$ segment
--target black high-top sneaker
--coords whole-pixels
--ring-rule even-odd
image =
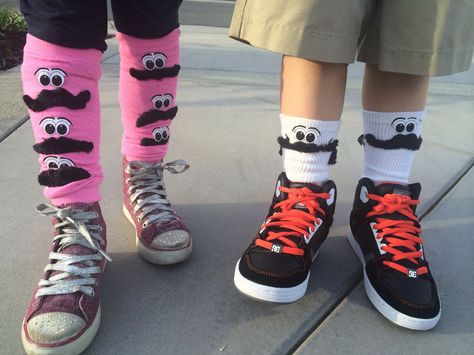
[[[417,183],[406,186],[392,183],[386,183],[376,186],[369,178],[364,178],[359,181],[350,220],[350,230],[348,236],[349,241],[362,263],[364,271],[364,284],[367,295],[376,308],[387,318],[400,326],[416,330],[425,330],[433,328],[440,319],[440,305],[435,282],[432,276],[424,254],[423,242],[420,236],[421,228],[415,213],[421,189],[421,185]]]
[[[327,181],[323,186],[307,183],[293,183],[288,180],[285,173],[281,173],[277,181],[276,187],[269,213],[259,232],[238,262],[235,270],[234,283],[239,291],[250,297],[258,300],[281,303],[293,302],[304,296],[306,291],[312,262],[315,258],[321,245],[327,237],[333,218],[336,196],[336,187],[333,181]]]

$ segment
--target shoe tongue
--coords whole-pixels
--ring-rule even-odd
[[[318,185],[310,183],[291,182],[283,171],[278,178],[274,193],[274,196],[277,202],[280,202],[288,198],[288,194],[279,190],[280,185],[281,186],[289,188],[303,188],[305,187],[309,189],[314,193],[318,193],[322,192],[323,188]]]
[[[79,255],[84,255],[93,254],[96,252],[95,251],[84,246],[77,244],[72,244],[65,247],[59,251],[59,249],[54,250],[62,254]],[[75,263],[71,264],[73,266],[77,266],[82,268],[92,266],[80,261],[79,263]],[[55,271],[51,272],[50,277],[54,276],[58,274],[62,273],[62,271]],[[71,276],[64,279],[68,280],[80,278],[77,276]]]
[[[289,188],[303,188],[305,187],[309,189],[313,192],[318,193],[322,192],[323,188],[315,184],[309,183],[291,182],[283,171],[278,178],[274,194],[274,203],[280,202],[288,198],[288,194],[279,190],[280,185],[281,186]],[[308,209],[302,204],[297,203],[292,208],[308,212]],[[287,238],[293,241],[298,244],[301,242],[301,238],[294,237],[288,236]],[[280,232],[285,230],[284,228],[272,227],[268,230],[276,232]]]
[[[318,185],[311,183],[307,183],[291,182],[289,186],[291,188],[303,188],[305,187],[311,190],[312,192],[317,193],[318,193],[322,192],[322,187]]]
[[[376,190],[378,195],[383,196],[387,194],[393,194],[404,195],[410,197],[411,197],[411,193],[409,187],[405,185],[398,184],[392,183],[385,183],[377,186],[376,185]]]
[[[60,251],[59,247],[55,247],[54,251],[62,254],[79,255],[83,255],[94,254],[96,251],[91,248],[78,244],[72,244],[64,246]],[[69,204],[65,204],[58,207],[63,208],[70,207],[74,209],[80,209],[84,211],[94,211],[90,204],[84,203],[71,203]],[[72,266],[86,267],[90,266],[82,263],[73,263]],[[53,276],[62,272],[55,271],[50,274]],[[53,224],[60,221],[56,219],[53,219]],[[64,227],[68,229],[68,226]],[[71,278],[77,278],[76,276]],[[70,279],[69,277],[65,279]]]

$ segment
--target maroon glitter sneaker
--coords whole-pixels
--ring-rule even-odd
[[[167,196],[163,179],[163,171],[167,170],[175,175],[189,169],[189,164],[181,160],[165,163],[150,163],[139,161],[128,162],[124,157],[123,162],[123,185],[124,201],[123,210],[125,215],[135,228],[137,248],[139,255],[149,262],[162,265],[178,263],[184,261],[192,254],[192,241],[189,231],[180,218],[172,208]]]
[[[42,204],[37,207],[37,211],[44,215],[52,217],[54,238],[49,257],[50,262],[46,267],[42,278],[30,304],[22,324],[22,340],[25,349],[28,354],[78,354],[85,350],[92,341],[98,329],[100,322],[100,306],[99,301],[101,280],[106,263],[105,259],[111,260],[105,253],[106,247],[106,228],[99,204],[74,203],[58,207]]]

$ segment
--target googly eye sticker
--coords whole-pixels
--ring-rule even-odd
[[[295,140],[299,142],[308,143],[310,144],[315,142],[317,138],[321,135],[319,130],[317,128],[313,127],[308,127],[308,128],[302,125],[298,125],[293,128],[292,131],[294,135]]]
[[[169,131],[169,127],[165,126],[161,127],[158,127],[153,130],[152,135],[154,139],[157,143],[165,143],[168,141],[170,133]]]
[[[43,162],[48,168],[49,169],[58,169],[64,167],[74,167],[75,165],[72,160],[69,159],[64,157],[52,156],[47,156],[43,161]]]
[[[165,94],[161,95],[157,95],[153,96],[152,100],[151,100],[154,107],[156,109],[168,108],[171,104],[173,99],[173,95],[169,94]]]
[[[417,125],[417,119],[414,117],[406,118],[401,117],[394,119],[391,124],[391,125],[393,129],[396,134],[403,134],[403,135],[411,133],[414,131]]]
[[[417,119],[415,117],[411,117],[407,119],[406,129],[408,133],[412,133],[415,129],[417,125]]]
[[[51,135],[57,134],[61,136],[66,136],[69,131],[72,124],[69,120],[63,117],[45,117],[40,123],[40,125],[46,134]]]
[[[48,69],[50,68],[40,68],[35,72],[35,76],[39,84],[45,87],[51,85],[57,88],[62,87],[65,81],[67,74],[63,70],[56,68]]]
[[[165,67],[166,61],[167,58],[165,54],[161,53],[157,52],[159,53],[151,53],[147,54],[142,57],[142,63],[147,70],[161,69]]]

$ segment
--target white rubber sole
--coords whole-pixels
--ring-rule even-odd
[[[240,273],[239,268],[240,258],[236,265],[234,276],[234,284],[239,291],[246,296],[256,300],[275,303],[291,303],[297,301],[305,295],[308,283],[310,277],[310,273],[308,273],[307,278],[300,284],[294,287],[282,288],[273,287],[259,284],[247,279]],[[313,260],[316,258],[317,254],[316,254]]]
[[[390,321],[402,327],[414,330],[428,330],[434,328],[437,324],[440,318],[441,310],[436,317],[430,319],[418,318],[412,317],[398,311],[391,306],[386,302],[383,299],[377,292],[372,285],[365,272],[365,262],[362,251],[356,240],[355,240],[351,230],[349,229],[347,236],[349,242],[354,251],[361,261],[363,269],[364,281],[364,288],[369,299],[377,310]]]
[[[179,263],[184,261],[189,258],[192,252],[192,238],[190,241],[190,245],[185,248],[177,250],[162,251],[149,248],[142,244],[136,233],[136,244],[138,253],[142,258],[151,263],[159,265],[167,265]],[[131,224],[135,227],[135,225],[131,216],[124,204],[123,206],[123,212],[124,214]]]
[[[25,333],[24,332],[24,321],[22,324],[21,334],[22,336],[22,342],[25,350],[28,355],[76,355],[82,353],[90,344],[93,340],[100,326],[101,310],[100,305],[97,313],[90,327],[78,338],[72,342],[61,346],[55,347],[44,347],[33,344],[28,341]]]

